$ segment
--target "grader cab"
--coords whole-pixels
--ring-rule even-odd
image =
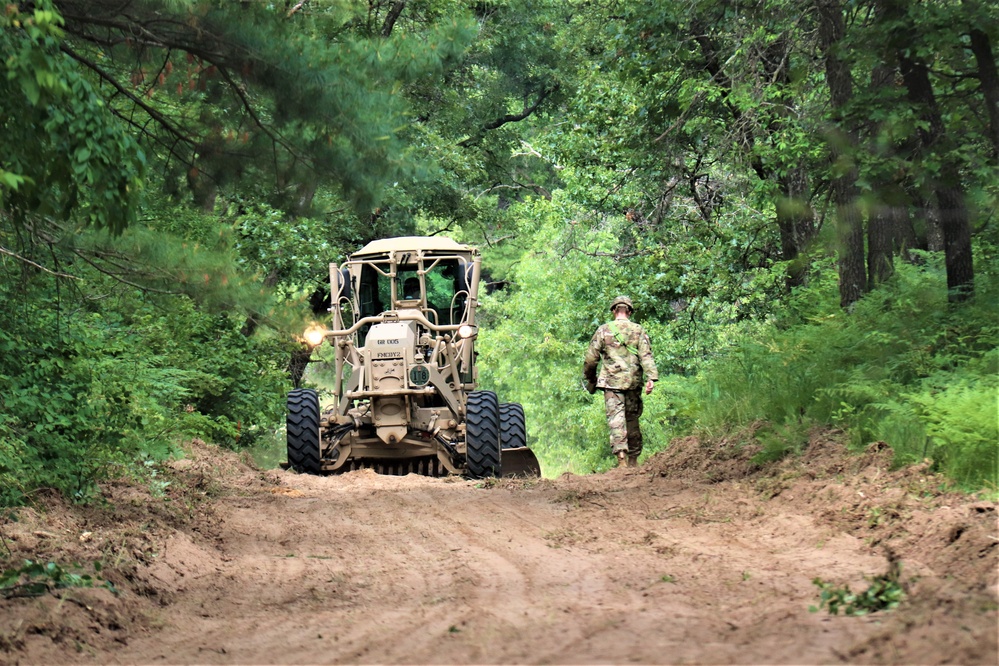
[[[540,474],[539,462],[527,446],[524,412],[520,404],[500,402],[492,391],[478,390],[475,347],[478,330],[476,319],[481,260],[478,250],[443,237],[403,237],[372,241],[340,266],[330,264],[331,302],[331,328],[314,327],[305,333],[309,343],[317,346],[327,342],[335,348],[333,401],[322,410],[316,390],[294,389],[288,396],[287,431],[288,466],[305,473],[343,472],[364,467],[385,474],[465,475],[474,478]]]

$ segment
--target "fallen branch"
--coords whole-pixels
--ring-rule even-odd
[[[81,279],[80,277],[52,270],[48,268],[1,246],[0,247],[0,253],[8,255],[54,276],[77,280]]]

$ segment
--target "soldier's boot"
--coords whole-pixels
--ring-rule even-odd
[[[627,466],[632,468],[637,467],[637,461],[638,457],[639,456],[636,455],[632,456],[628,456],[627,462]]]
[[[621,451],[616,454],[618,462],[617,465],[618,468],[623,468],[627,466],[627,454],[625,451]]]

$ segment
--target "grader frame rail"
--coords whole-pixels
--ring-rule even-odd
[[[306,473],[342,472],[364,467],[386,474],[420,473],[430,475],[463,474],[473,478],[540,474],[539,462],[527,446],[524,411],[518,403],[500,403],[494,392],[478,390],[475,345],[478,331],[475,319],[482,262],[477,249],[442,237],[403,237],[372,241],[340,266],[330,264],[331,330],[321,326],[306,332],[306,338],[316,346],[328,340],[335,347],[333,402],[322,411],[317,391],[297,388],[288,395],[287,466]]]

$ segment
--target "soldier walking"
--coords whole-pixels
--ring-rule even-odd
[[[645,376],[644,387],[646,395],[651,393],[658,376],[648,336],[640,325],[629,320],[634,307],[628,296],[619,296],[612,301],[610,309],[614,317],[612,321],[599,327],[592,338],[585,357],[583,371],[588,390],[592,395],[598,388],[604,391],[606,413],[610,434],[610,445],[620,467],[635,467],[643,446],[639,423],[642,407],[643,370]],[[597,377],[598,361],[602,367]]]

